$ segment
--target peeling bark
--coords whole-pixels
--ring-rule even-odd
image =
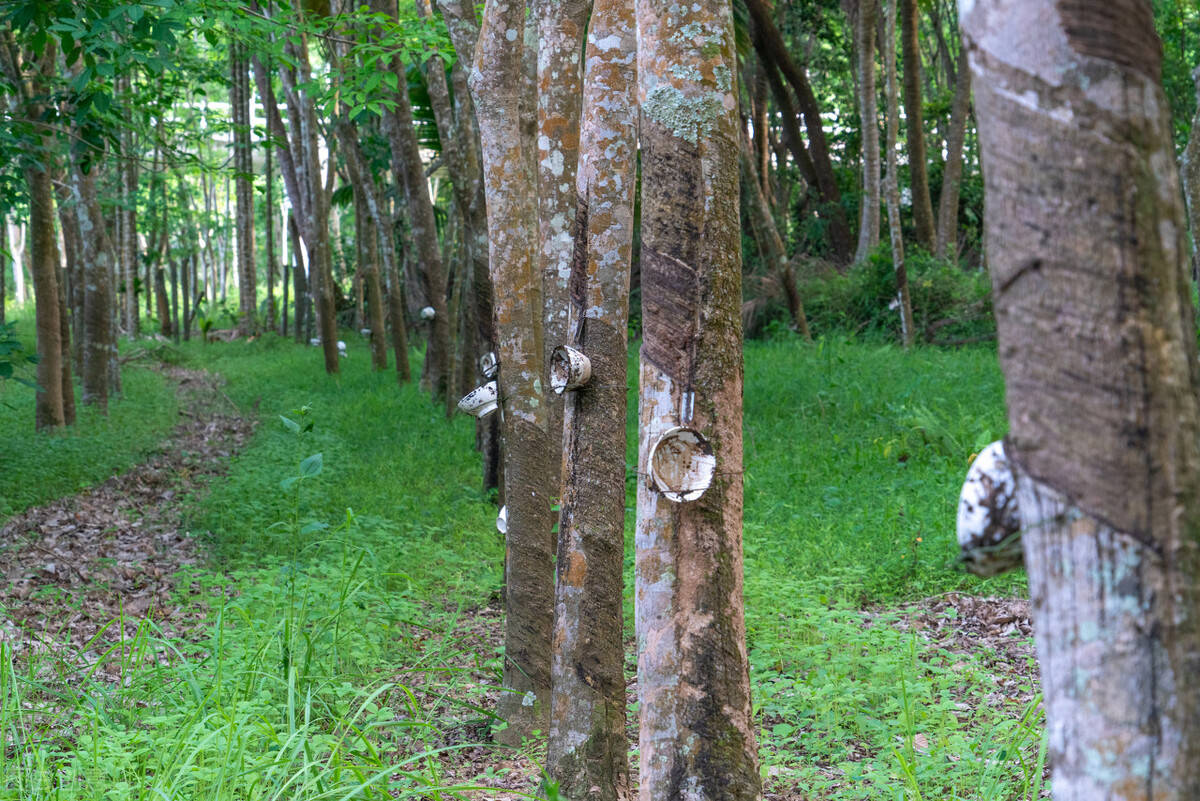
[[[960,6],[976,92],[987,197],[986,242],[995,295],[1000,359],[1006,376],[1010,430],[1005,449],[1016,471],[1023,535],[1045,702],[1054,797],[1059,800],[1181,801],[1200,797],[1200,602],[1200,409],[1195,324],[1187,276],[1185,230],[1167,106],[1158,75],[1161,55],[1148,3],[1133,0],[1104,4],[1043,0],[982,0]]]
[[[624,545],[628,296],[632,255],[637,154],[636,77],[636,30],[633,0],[596,0],[587,37],[577,184],[577,209],[568,301],[570,343],[590,359],[591,381],[564,396],[563,470],[564,484],[558,546],[556,600],[552,666],[553,689],[547,771],[560,785],[563,798],[596,801],[615,801],[629,797],[622,613]]]
[[[730,5],[712,0],[681,6],[661,0],[637,0],[638,56],[642,182],[642,276],[644,339],[641,355],[636,604],[640,709],[640,798],[646,801],[677,799],[757,799],[761,791],[752,721],[742,594],[742,389],[743,383],[737,153],[738,141],[736,56]],[[648,452],[665,431],[684,424],[703,432],[716,459],[716,478],[700,499],[676,504],[648,483]]]

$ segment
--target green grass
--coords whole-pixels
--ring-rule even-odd
[[[179,420],[173,389],[159,375],[146,369],[127,367],[122,370],[124,397],[111,399],[108,418],[81,404],[80,393],[76,385],[77,423],[64,431],[38,434],[34,429],[34,390],[14,381],[0,382],[0,524],[12,514],[100,482],[140,461]],[[32,339],[31,320],[18,322],[18,336]]]
[[[465,693],[464,661],[496,676],[496,653],[460,654],[452,635],[466,611],[486,603],[500,588],[502,543],[494,528],[495,510],[481,491],[471,420],[447,420],[413,385],[397,388],[393,373],[371,374],[364,344],[354,338],[340,378],[326,377],[316,352],[269,336],[255,342],[183,347],[186,363],[219,371],[229,379],[227,394],[262,420],[251,442],[207,496],[189,499],[188,526],[211,544],[215,564],[186,576],[207,598],[201,638],[172,639],[148,627],[119,657],[128,662],[129,683],[119,688],[70,675],[51,653],[0,675],[0,733],[38,746],[0,769],[0,798],[300,799],[436,795],[440,774],[433,754],[446,721],[435,712],[453,686]],[[752,680],[764,770],[784,787],[800,787],[816,799],[1035,798],[1041,726],[1034,713],[984,701],[994,688],[983,660],[949,655],[888,624],[897,603],[951,590],[993,594],[1023,593],[1023,574],[981,583],[956,570],[953,524],[956,495],[970,454],[1004,432],[1001,380],[994,354],[985,349],[946,352],[827,340],[812,346],[789,339],[748,345],[746,383],[746,608]],[[486,725],[486,711],[466,709],[467,715]]]

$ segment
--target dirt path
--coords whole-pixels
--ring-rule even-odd
[[[51,650],[82,668],[97,664],[112,645],[132,636],[143,619],[151,618],[167,636],[181,634],[203,617],[194,605],[181,602],[179,590],[190,594],[199,588],[176,588],[177,571],[200,560],[196,543],[181,527],[181,499],[224,473],[230,456],[242,447],[254,429],[254,421],[242,417],[220,387],[224,380],[210,373],[170,366],[156,367],[177,385],[181,421],[146,461],[86,492],[59,499],[10,518],[0,531],[0,570],[9,604],[0,607],[0,642],[7,642],[16,658]],[[102,663],[93,677],[117,681],[118,673]]]

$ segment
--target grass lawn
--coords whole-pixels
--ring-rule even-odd
[[[397,389],[394,373],[371,374],[365,344],[354,338],[340,378],[325,377],[317,351],[268,336],[254,343],[188,345],[178,357],[228,377],[227,395],[261,421],[253,440],[206,496],[186,499],[188,527],[210,544],[213,562],[180,583],[204,589],[200,635],[171,641],[147,625],[140,653],[162,656],[131,670],[123,688],[69,678],[46,661],[0,670],[0,732],[39,743],[29,759],[0,768],[0,797],[31,798],[318,798],[406,796],[436,797],[450,717],[486,720],[484,688],[467,680],[469,671],[499,678],[496,649],[463,653],[453,638],[500,590],[502,548],[493,507],[481,491],[470,419],[448,420],[412,385]],[[994,353],[986,349],[936,351],[827,340],[809,346],[790,339],[748,345],[746,381],[746,605],[753,688],[764,770],[775,797],[797,788],[812,798],[1024,798],[1035,793],[1040,724],[1022,705],[985,702],[994,685],[985,657],[950,655],[898,624],[904,603],[954,590],[977,594],[1021,595],[1024,574],[982,582],[956,570],[953,520],[957,494],[970,454],[1004,433],[1002,384]],[[127,380],[129,404],[161,405],[163,389]],[[0,497],[9,497],[21,481],[6,468],[0,475]],[[152,414],[126,424],[153,438]],[[25,698],[54,698],[36,713]]]

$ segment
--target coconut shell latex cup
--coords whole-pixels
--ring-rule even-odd
[[[677,502],[698,500],[711,485],[715,472],[716,458],[710,445],[700,432],[688,427],[672,427],[662,434],[652,448],[648,459],[650,476],[654,486],[668,499]]]
[[[498,386],[496,381],[490,381],[469,393],[460,400],[457,405],[459,409],[465,413],[470,414],[478,418],[483,418],[498,408]]]

